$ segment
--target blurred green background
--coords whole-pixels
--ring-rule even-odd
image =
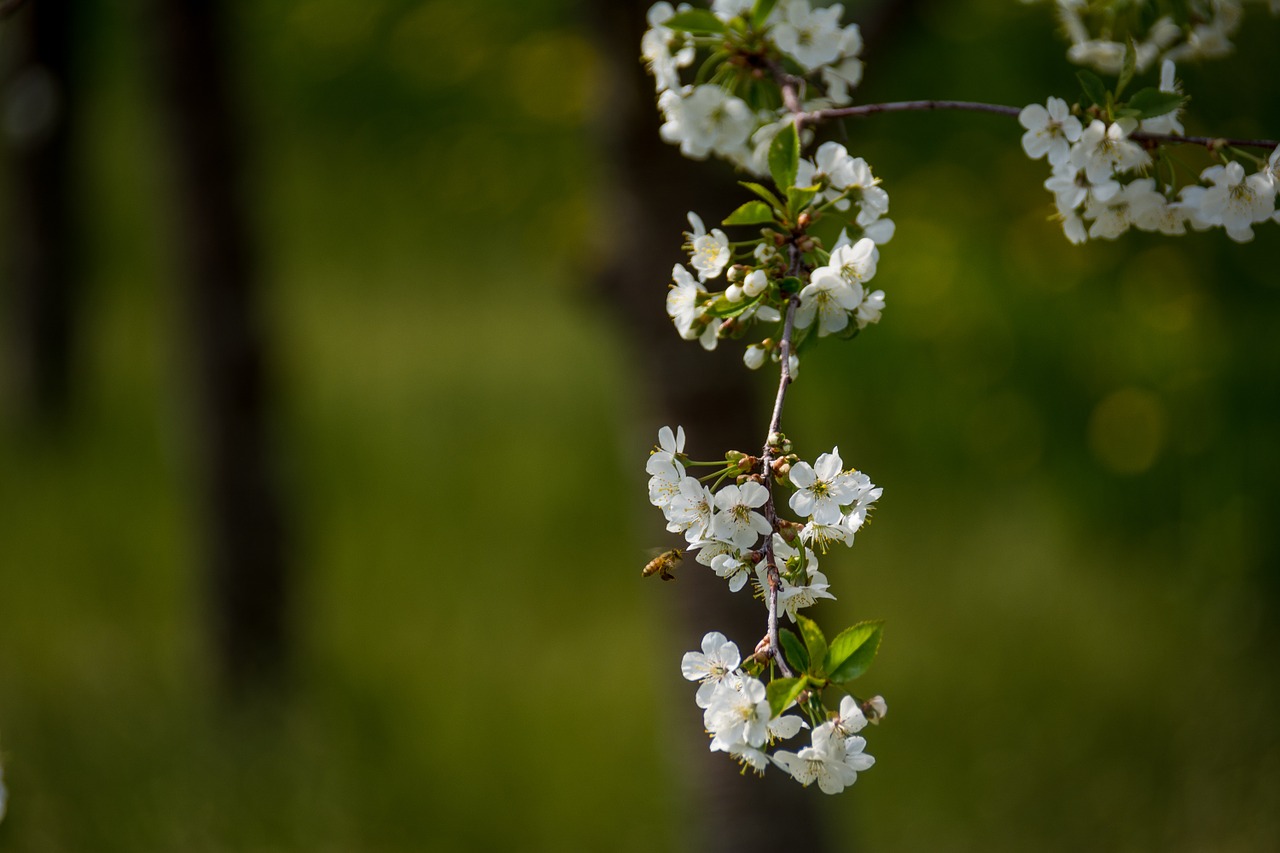
[[[651,416],[639,387],[650,378],[590,279],[609,246],[608,155],[591,128],[611,107],[599,83],[611,60],[570,1],[285,0],[233,5],[234,61],[247,102],[256,224],[268,271],[267,313],[280,392],[274,401],[294,529],[297,646],[289,689],[278,699],[230,710],[218,700],[204,633],[181,360],[157,137],[136,15],[127,4],[86,7],[80,22],[85,136],[74,175],[86,230],[83,344],[71,427],[61,433],[0,432],[0,752],[11,797],[0,848],[17,851],[260,850],[686,850],[691,810],[673,731],[701,725],[677,661],[699,638],[676,631],[677,584],[639,583],[645,548],[663,541],[661,519],[642,499]],[[890,718],[867,736],[878,764],[841,798],[813,793],[838,843],[878,850],[1273,850],[1280,847],[1280,687],[1274,675],[1280,576],[1280,344],[1280,230],[1260,225],[1255,243],[1237,247],[1220,232],[1070,246],[1048,218],[1047,167],[1023,156],[1016,123],[986,114],[888,115],[849,126],[849,144],[883,179],[899,229],[876,274],[889,302],[883,322],[849,346],[819,350],[790,395],[786,429],[807,458],[835,445],[887,491],[855,550],[823,561],[839,600],[815,608],[824,625],[884,617],[887,640],[866,684],[889,699]],[[948,97],[1019,105],[1077,91],[1047,7],[979,0],[919,3],[876,52],[859,100]],[[1278,21],[1253,9],[1236,59],[1179,70],[1194,101],[1187,132],[1280,135]],[[670,262],[677,260],[681,221],[670,222]],[[661,312],[665,281],[653,281],[653,312]]]

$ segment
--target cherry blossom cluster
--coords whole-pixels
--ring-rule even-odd
[[[687,214],[691,231],[685,232],[688,266],[675,265],[665,307],[679,334],[711,351],[721,339],[753,339],[744,350],[744,364],[756,370],[768,359],[778,361],[786,304],[797,296],[796,334],[790,354],[792,374],[799,369],[799,351],[812,345],[813,340],[835,334],[849,337],[879,320],[885,304],[884,291],[869,289],[879,258],[878,245],[890,241],[896,226],[887,216],[890,198],[863,158],[853,156],[839,143],[827,142],[819,146],[813,159],[797,158],[791,183],[776,194],[757,184],[748,184],[761,198],[742,206],[725,220],[724,225],[764,225],[752,239],[732,243],[721,228],[707,229],[696,212]],[[840,229],[829,252],[823,248],[824,219],[826,232],[839,225]],[[723,274],[724,290],[708,290]],[[858,237],[856,242],[848,235],[851,228]],[[783,136],[795,134],[790,126]]]
[[[872,697],[863,708],[850,694],[843,697],[837,710],[812,727],[801,713],[786,713],[799,707],[794,700],[776,712],[764,682],[748,673],[760,669],[749,661],[745,669],[738,647],[719,632],[708,632],[702,640],[701,651],[686,652],[682,660],[682,673],[687,680],[700,683],[694,700],[704,712],[704,726],[711,738],[711,751],[723,751],[762,776],[770,764],[778,766],[806,787],[816,781],[823,792],[836,795],[855,782],[858,773],[869,769],[876,760],[865,752],[866,740],[857,734],[869,721],[875,723],[888,711],[882,697]],[[779,749],[768,755],[766,749],[811,728],[810,744],[797,752]]]
[[[786,107],[773,77],[788,73],[804,81],[803,107],[812,110],[851,104],[850,91],[863,79],[862,37],[857,24],[841,25],[841,5],[813,8],[808,0],[761,2],[754,0],[714,0],[709,11],[682,4],[678,11],[668,2],[656,2],[647,13],[650,26],[642,39],[642,56],[653,76],[664,121],[661,138],[679,146],[684,155],[699,160],[715,154],[756,175],[767,176],[769,143],[788,121],[781,113]],[[682,71],[696,69],[688,82],[682,78]]]
[[[663,427],[646,465],[650,502],[664,512],[668,531],[684,536],[686,553],[693,553],[736,593],[750,585],[759,598],[769,598],[771,618],[783,614],[800,629],[803,642],[789,631],[774,631],[762,639],[753,656],[744,665],[737,646],[715,631],[704,636],[701,651],[686,654],[681,668],[686,678],[701,682],[696,698],[714,751],[723,751],[762,775],[771,761],[806,786],[816,780],[828,794],[842,790],[873,762],[856,733],[867,722],[862,708],[846,685],[864,672],[879,643],[880,623],[862,623],[845,631],[828,647],[818,626],[799,612],[822,599],[834,599],[826,576],[819,570],[818,553],[825,554],[835,543],[850,547],[882,491],[862,472],[845,468],[838,449],[820,455],[812,466],[790,452],[790,443],[781,435],[771,436],[768,461],[734,450],[718,461],[696,461],[686,456],[684,428]],[[798,754],[782,751],[769,755],[765,749],[807,727],[812,724],[813,742]],[[770,651],[775,632],[793,672],[761,681],[767,663],[776,660]],[[791,489],[788,504],[798,520],[780,518],[771,489],[785,486]],[[845,692],[838,712],[827,711],[821,694],[828,685]],[[884,700],[876,697],[866,706],[873,722],[885,714]],[[700,479],[686,472],[695,466],[713,469]],[[795,706],[804,714],[782,715]]]
[[[686,553],[725,581],[732,594],[749,587],[766,606],[766,631],[746,658],[724,634],[713,631],[681,663],[685,678],[700,683],[695,697],[713,751],[726,753],[758,774],[777,766],[802,784],[838,794],[874,763],[858,731],[886,715],[882,697],[859,700],[851,690],[878,653],[883,627],[880,621],[858,621],[829,640],[805,610],[834,596],[819,563],[835,544],[851,546],[882,490],[843,460],[837,447],[808,463],[795,454],[780,425],[787,389],[799,372],[800,356],[823,339],[851,339],[882,316],[885,292],[872,288],[883,246],[895,236],[888,195],[866,161],[835,141],[823,142],[807,157],[816,126],[828,121],[910,110],[961,109],[1018,117],[1026,132],[1021,143],[1029,156],[1048,159],[1058,215],[1071,241],[1115,237],[1132,227],[1171,234],[1219,226],[1238,242],[1252,238],[1252,225],[1274,218],[1280,178],[1280,148],[1273,142],[1186,137],[1179,112],[1187,101],[1176,78],[1176,60],[1222,55],[1240,19],[1236,0],[1181,0],[1166,17],[1152,12],[1158,4],[1121,0],[1057,0],[1072,45],[1070,58],[1118,78],[1110,86],[1088,69],[1078,72],[1083,97],[1073,106],[1058,97],[1022,108],[974,102],[927,100],[853,106],[851,92],[863,75],[861,30],[841,22],[841,5],[815,8],[808,0],[712,0],[709,9],[659,2],[650,9],[641,54],[655,81],[662,137],[694,160],[718,155],[759,179],[740,182],[753,196],[711,228],[691,211],[683,246],[689,260],[674,266],[665,308],[679,335],[710,350],[726,340],[743,342],[745,366],[778,365],[778,389],[764,444],[758,452],[730,451],[704,462],[686,455],[684,430],[664,427],[647,462],[649,499],[683,543],[649,562],[643,573],[669,579]],[[1219,160],[1190,181],[1178,175],[1166,148],[1184,142],[1203,145]],[[1160,82],[1125,95],[1137,75],[1161,63]],[[782,747],[807,729],[810,742],[795,752]],[[1265,162],[1239,148],[1278,148]],[[786,495],[792,518],[782,516],[775,494]]]
[[[1066,56],[1070,61],[1107,74],[1119,74],[1124,66],[1126,51],[1133,45],[1137,71],[1141,73],[1165,59],[1177,62],[1224,57],[1235,49],[1231,39],[1241,26],[1244,5],[1238,0],[1187,0],[1177,3],[1155,5],[1122,0],[1056,0],[1058,15],[1071,43]],[[1261,0],[1273,14],[1280,13],[1280,0]]]
[[[1224,161],[1202,170],[1198,182],[1177,181],[1176,161],[1169,156],[1167,143],[1185,135],[1178,115],[1182,100],[1173,61],[1164,60],[1159,88],[1140,90],[1125,103],[1118,100],[1135,66],[1131,49],[1128,75],[1122,73],[1115,90],[1107,90],[1100,79],[1082,73],[1086,100],[1093,100],[1092,108],[1069,107],[1063,99],[1050,97],[1045,105],[1030,104],[1019,113],[1019,121],[1026,130],[1021,145],[1032,159],[1046,158],[1053,172],[1043,185],[1053,193],[1058,216],[1068,239],[1077,245],[1091,238],[1114,239],[1132,228],[1171,235],[1220,227],[1236,242],[1246,242],[1254,238],[1252,225],[1280,219],[1275,203],[1280,185],[1280,147],[1265,161],[1238,150],[1235,155],[1255,162],[1256,172],[1246,175],[1243,164],[1227,158],[1225,146],[1213,146],[1214,154]]]

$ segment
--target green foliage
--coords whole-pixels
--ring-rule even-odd
[[[1079,70],[1076,75],[1085,97],[1089,102],[1105,109],[1109,102],[1109,96],[1107,88],[1101,79],[1091,71],[1085,70]]]
[[[1123,60],[1122,70],[1120,74],[1115,92],[1115,97],[1119,98],[1133,77],[1136,65],[1136,50],[1132,37],[1126,43],[1126,48]]]
[[[775,136],[769,147],[768,162],[771,175],[778,189],[784,191],[794,186],[800,157],[800,144],[795,124],[789,122]]]
[[[664,22],[664,26],[673,30],[703,34],[718,34],[727,32],[725,24],[718,19],[711,11],[703,9],[689,9],[676,14]]]
[[[767,685],[766,692],[772,715],[776,717],[791,704],[808,685],[808,679],[804,675],[799,677],[781,678],[774,679]]]
[[[825,669],[832,681],[840,683],[855,680],[866,672],[873,661],[881,641],[884,622],[877,620],[860,622],[841,632],[831,643],[825,658]]]
[[[825,672],[824,660],[828,650],[825,638],[820,628],[815,621],[803,615],[798,615],[797,620],[812,667],[805,667],[806,672],[813,670],[811,674],[819,678],[823,676]]]
[[[810,660],[806,647],[791,630],[783,628],[779,630],[779,637],[786,660],[793,670],[800,672],[808,672]]]
[[[1185,96],[1176,92],[1164,92],[1154,88],[1146,88],[1136,92],[1128,102],[1126,112],[1136,118],[1143,119],[1153,118],[1167,114],[1183,106],[1189,99]]]
[[[779,197],[770,190],[762,185],[758,183],[747,181],[740,181],[739,184],[755,193],[767,202],[781,216],[785,211],[786,207]]]
[[[774,215],[770,206],[763,202],[754,200],[744,203],[723,220],[722,224],[727,226],[740,225],[765,224],[774,221]]]
[[[751,13],[751,20],[754,27],[759,28],[763,26],[769,15],[777,4],[777,0],[756,0]]]

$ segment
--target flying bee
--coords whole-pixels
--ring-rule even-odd
[[[642,576],[646,577],[657,574],[664,580],[673,580],[674,576],[670,571],[682,560],[683,555],[680,549],[671,549],[661,553],[646,564],[642,571]]]

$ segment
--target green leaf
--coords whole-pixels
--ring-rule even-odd
[[[770,145],[768,156],[770,172],[777,187],[784,191],[794,186],[799,159],[800,148],[798,135],[793,122],[789,122],[775,136]]]
[[[754,200],[744,203],[723,220],[722,224],[727,226],[761,224],[772,222],[774,218],[773,212],[769,205],[761,201]]]
[[[1134,75],[1136,63],[1136,50],[1132,37],[1127,42],[1121,71],[1115,92],[1115,97],[1118,99]]]
[[[784,294],[791,294],[798,293],[804,284],[800,278],[794,276],[790,276],[782,279],[779,283],[780,291]]]
[[[796,216],[810,203],[820,190],[820,187],[810,187],[800,188],[792,187],[787,190],[788,203],[790,212]]]
[[[785,658],[793,670],[800,672],[808,671],[810,661],[805,647],[794,633],[788,629],[779,629],[780,644],[782,645]]]
[[[852,681],[865,673],[872,663],[881,641],[883,632],[883,621],[877,620],[860,622],[843,631],[831,642],[825,658],[825,668],[831,680],[838,682]]]
[[[1105,84],[1098,76],[1087,70],[1077,71],[1077,77],[1082,87],[1085,96],[1092,103],[1102,107],[1106,107],[1108,94]]]
[[[756,28],[762,27],[775,6],[778,0],[756,0],[751,13],[752,24]]]
[[[1187,100],[1185,96],[1176,92],[1164,92],[1154,88],[1148,88],[1137,91],[1128,102],[1129,109],[1136,111],[1136,117],[1143,119],[1153,118],[1173,112],[1183,106]]]
[[[713,33],[717,34],[726,32],[726,26],[711,11],[703,9],[690,9],[678,13],[663,22],[663,26],[675,30],[696,33]]]
[[[781,214],[785,211],[785,206],[778,196],[762,185],[757,183],[741,181],[739,184],[755,193],[772,206],[774,210]]]
[[[820,668],[824,665],[824,659],[828,650],[826,640],[820,628],[812,619],[799,615],[797,619],[806,647],[810,661]],[[822,672],[813,673],[820,677]]]
[[[807,685],[808,679],[803,676],[793,678],[781,678],[775,679],[768,684],[766,690],[772,716],[776,717],[792,703]]]

